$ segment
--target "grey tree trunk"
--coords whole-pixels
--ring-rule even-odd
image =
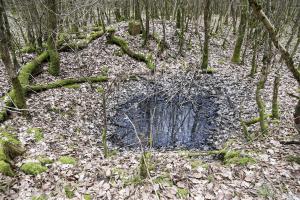
[[[205,70],[208,68],[209,51],[209,47],[210,31],[210,5],[211,1],[209,0],[205,0],[204,17],[204,26],[205,38],[204,43],[203,56],[202,61],[201,68]]]

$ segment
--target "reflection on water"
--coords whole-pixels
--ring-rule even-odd
[[[122,146],[134,147],[138,147],[138,141],[133,127],[130,121],[134,124],[137,133],[144,144],[149,143],[149,138],[152,138],[152,144],[154,148],[165,147],[170,147],[181,146],[189,148],[198,148],[202,149],[209,148],[214,148],[211,146],[212,134],[215,129],[214,120],[218,109],[214,102],[213,98],[198,97],[192,100],[188,100],[178,95],[172,98],[168,98],[161,95],[156,95],[145,99],[133,100],[122,106],[118,110],[116,115],[112,120],[120,140],[115,142],[124,144]]]

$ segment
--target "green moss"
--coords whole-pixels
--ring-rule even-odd
[[[141,157],[140,159],[139,174],[141,179],[144,179],[148,177],[148,172],[147,165],[148,165],[147,161],[148,161],[146,156],[146,152],[144,152]]]
[[[27,133],[30,134],[32,134],[34,137],[35,142],[37,142],[41,141],[44,137],[42,130],[39,128],[29,128],[28,130],[27,128]]]
[[[96,25],[92,27],[92,31],[101,31],[102,29],[101,24],[97,24],[99,25]]]
[[[111,34],[108,39],[109,42],[117,45],[121,47],[122,51],[128,55],[129,56],[136,60],[141,62],[145,62],[148,68],[153,71],[156,67],[153,61],[153,59],[152,55],[145,56],[145,55],[140,53],[136,53],[129,49],[128,44],[125,40],[120,37],[116,36],[112,34]]]
[[[226,164],[230,164],[245,165],[252,164],[256,163],[256,160],[250,157],[233,157],[235,158],[228,159],[226,162]]]
[[[101,30],[102,31],[95,31],[91,32],[89,36],[88,35],[87,40],[89,43],[94,40],[100,37],[105,33]]]
[[[154,183],[159,184],[164,184],[164,183],[170,186],[174,185],[173,184],[173,181],[171,179],[170,174],[166,173],[166,174],[161,175],[157,177],[153,180]]]
[[[120,168],[112,168],[112,173],[116,175],[120,175],[118,176],[123,177],[126,175],[126,171],[124,169]]]
[[[139,175],[135,175],[129,178],[130,179],[125,179],[124,182],[124,186],[134,185],[135,186],[141,184],[143,181]]]
[[[155,70],[156,67],[154,62],[153,59],[152,55],[148,55],[150,56],[147,56],[146,60],[146,64],[148,68],[152,71]]]
[[[256,160],[254,158],[250,158],[252,157],[246,155],[242,155],[241,152],[237,151],[227,151],[224,156],[224,163],[230,165],[228,164],[244,165],[256,163]]]
[[[74,191],[76,190],[69,185],[64,187],[65,194],[68,199],[71,199],[75,197],[75,192]]]
[[[128,31],[130,35],[137,35],[141,33],[141,25],[139,21],[133,21],[133,20],[129,22],[128,27]]]
[[[116,49],[113,53],[114,56],[122,57],[124,54],[123,50],[121,49],[117,50]]]
[[[257,118],[254,118],[244,122],[246,126],[249,126],[254,124],[260,122],[260,117],[255,117]],[[265,119],[270,118],[272,118],[272,114],[265,114]]]
[[[29,82],[33,74],[37,72],[41,63],[45,61],[49,56],[48,52],[44,52],[38,56],[30,62],[23,66],[20,71],[18,77],[19,80],[23,88],[24,87],[29,85]],[[3,122],[7,117],[7,107],[14,107],[14,105],[11,100],[12,99],[15,103],[17,99],[16,98],[15,92],[16,91],[12,90],[3,98],[6,107],[2,108],[0,112],[0,122]]]
[[[21,166],[21,170],[26,174],[32,175],[36,175],[44,172],[47,171],[48,168],[44,166],[43,167],[40,163],[36,162],[30,162],[26,163]]]
[[[184,188],[178,188],[176,194],[179,198],[184,199],[188,198],[188,197],[190,193],[188,189]]]
[[[19,145],[22,143],[17,139],[16,135],[8,132],[4,132],[0,133],[0,144],[3,144],[4,142],[8,142],[15,145]]]
[[[51,83],[45,84],[39,84],[31,86],[26,87],[26,90],[30,91],[41,92],[39,91],[44,91],[49,89],[53,89],[62,87],[66,85],[83,83],[88,82],[93,83],[100,82],[104,82],[108,80],[108,76],[104,76],[100,75],[102,76],[92,77],[87,77],[75,78],[60,80]]]
[[[257,192],[260,197],[267,199],[273,199],[274,197],[274,193],[270,187],[265,184],[263,184],[263,185],[259,187]]]
[[[21,50],[20,49],[21,53],[32,53],[36,51],[36,48],[32,45],[28,45],[24,46]]]
[[[1,134],[0,132],[0,160],[7,161],[9,162],[11,160],[18,156],[23,154],[25,151],[23,147],[22,148],[21,143],[14,134],[6,132],[2,132]]]
[[[63,164],[68,164],[75,165],[76,163],[76,159],[70,156],[63,156],[59,158],[59,162]]]
[[[210,182],[213,182],[215,180],[214,175],[211,174],[207,176],[207,180]]]
[[[40,156],[38,157],[37,158],[37,159],[42,165],[51,164],[54,162],[53,159],[50,158],[46,156]]]
[[[53,49],[49,49],[48,51],[50,59],[49,64],[48,70],[50,74],[54,76],[58,76],[60,72],[60,60],[59,55],[57,51]]]
[[[80,87],[80,85],[78,84],[71,84],[63,86],[66,88],[73,89],[79,89]]]
[[[211,67],[207,67],[209,68],[203,70],[204,73],[211,74],[216,73],[216,69]]]
[[[3,122],[7,117],[7,109],[6,108],[2,108],[4,109],[0,110],[0,122]]]
[[[107,143],[107,139],[106,130],[104,127],[102,130],[102,141],[103,147],[104,151],[103,149],[104,153],[104,157],[107,158],[109,155],[109,151]]]
[[[19,78],[20,82],[23,87],[29,85],[29,82],[33,74],[36,73],[39,68],[39,67],[49,56],[48,52],[44,52],[38,56],[30,62],[21,68],[18,78]]]
[[[2,147],[1,145],[0,147],[0,160],[7,161],[5,160],[9,160],[9,157],[8,159],[5,153],[3,148]]]
[[[34,196],[30,199],[33,200],[47,200],[47,196],[44,194],[43,194],[39,196]]]
[[[10,164],[6,163],[4,160],[0,160],[0,171],[3,175],[10,176],[14,176],[14,173],[11,168]]]
[[[84,200],[92,200],[92,198],[90,194],[85,194],[84,196]]]
[[[196,169],[202,165],[203,165],[202,161],[193,159],[193,160],[190,161],[192,169]]]
[[[296,162],[294,163],[300,164],[300,156],[299,155],[297,156],[293,156],[291,155],[287,157],[287,161],[292,162]]]

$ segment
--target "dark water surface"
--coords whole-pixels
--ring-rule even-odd
[[[214,122],[214,118],[217,117],[218,105],[214,103],[217,98],[211,97],[204,97],[198,96],[190,100],[178,94],[177,96],[170,97],[160,94],[147,97],[136,97],[126,103],[117,109],[117,114],[110,120],[116,129],[117,138],[113,142],[119,145],[129,147],[138,147],[139,145],[136,133],[138,134],[144,145],[149,144],[149,138],[152,138],[152,145],[154,148],[167,147],[179,147],[205,149],[210,149],[214,148],[212,145],[213,135],[216,130],[216,126]],[[132,124],[133,123],[135,127],[135,130]]]

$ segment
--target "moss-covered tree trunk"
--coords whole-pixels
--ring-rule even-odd
[[[204,71],[205,70],[208,68],[209,48],[210,30],[210,0],[205,0],[204,18],[204,26],[205,38],[204,43],[203,54],[201,67]]]
[[[263,11],[261,6],[254,0],[248,0],[250,5],[252,8],[255,15],[264,25],[264,26],[268,32],[271,40],[276,48],[280,51],[282,58],[285,62],[287,66],[287,67],[292,74],[295,80],[297,81],[298,85],[300,85],[300,73],[296,66],[295,66],[293,58],[290,54],[279,41],[279,38],[277,37],[277,33],[274,26],[270,21],[269,19]],[[300,133],[300,100],[298,100],[298,103],[295,109],[294,118],[295,125],[299,133]]]
[[[259,115],[259,120],[261,132],[264,136],[265,135],[268,133],[268,126],[267,117],[265,109],[265,105],[264,101],[262,97],[261,90],[264,89],[267,78],[269,71],[270,66],[269,63],[266,63],[262,68],[261,76],[256,88],[256,93],[255,91],[256,98],[256,102],[258,107]]]
[[[19,69],[18,64],[14,50],[12,46],[10,29],[7,17],[4,6],[4,4],[3,0],[0,0],[0,55],[3,62],[11,83],[13,87],[14,94],[14,98],[13,96],[15,106],[20,109],[25,109],[26,107],[26,103],[22,86],[18,78],[17,70]]]
[[[273,91],[272,104],[272,118],[275,119],[279,119],[279,112],[278,97],[280,82],[280,74],[281,73],[277,72],[276,77],[274,79]]]
[[[258,36],[258,30],[257,28],[254,32],[254,34],[253,39],[255,40],[252,45],[252,53],[251,68],[250,76],[253,78],[257,71],[257,51],[259,43],[259,39],[257,38]]]
[[[241,59],[240,57],[241,52],[241,48],[243,43],[244,38],[247,26],[248,10],[248,5],[247,0],[242,0],[242,3],[241,18],[238,32],[238,36],[235,45],[234,52],[232,58],[232,62],[235,63],[240,63]]]
[[[59,54],[56,47],[56,42],[57,20],[57,16],[56,18],[57,11],[56,0],[47,0],[48,14],[48,35],[47,48],[49,55],[50,59],[49,66],[48,70],[50,74],[54,76],[58,76],[60,72],[60,61]]]

